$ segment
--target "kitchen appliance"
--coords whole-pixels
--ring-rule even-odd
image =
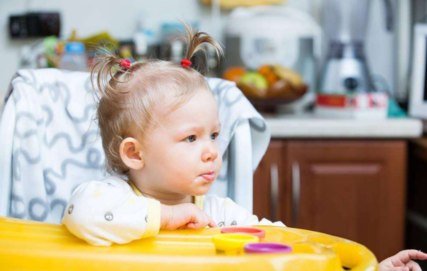
[[[409,108],[411,116],[423,119],[425,121],[427,121],[427,53],[426,55],[427,47],[427,23],[417,23],[414,28],[414,36],[412,64],[412,77]],[[426,130],[426,125],[424,129]]]
[[[386,92],[390,90],[384,80],[378,79],[374,81],[365,56],[365,37],[371,0],[325,0],[323,7],[325,33],[329,41],[328,55],[323,68],[319,89],[316,101],[316,113],[323,117],[368,118],[387,118],[388,104],[388,96]],[[393,26],[392,7],[390,0],[384,0],[386,12],[385,20],[387,29],[391,31]]]
[[[52,36],[53,35],[59,37],[60,35],[61,20],[60,19],[60,13],[56,12],[34,12],[30,13],[15,15],[11,15],[9,18],[9,31],[10,37],[14,39],[19,38],[31,38]]]
[[[223,61],[222,65],[222,70],[224,71],[231,67],[243,67],[249,70],[257,71],[263,65],[280,65],[288,69],[295,71],[300,74],[303,79],[304,83],[308,85],[310,91],[299,100],[289,105],[282,106],[286,110],[296,111],[301,109],[311,101],[314,101],[316,85],[316,65],[321,53],[321,31],[320,27],[311,16],[301,11],[292,8],[280,6],[265,6],[246,8],[237,8],[230,15],[225,30],[225,53],[226,57]]]

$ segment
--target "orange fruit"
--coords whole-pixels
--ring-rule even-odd
[[[275,83],[279,80],[278,76],[274,73],[270,65],[263,65],[259,67],[258,72],[266,78],[269,85],[273,85]]]
[[[272,73],[272,72],[269,65],[263,65],[259,67],[258,72],[259,73],[265,76]]]
[[[275,84],[279,79],[275,74],[271,73],[264,75],[267,80],[268,84],[271,85]]]
[[[244,67],[240,67],[236,66],[237,67],[231,67],[226,70],[223,75],[223,78],[226,80],[232,81],[236,82],[236,83],[240,81],[241,77],[246,73],[246,69]]]

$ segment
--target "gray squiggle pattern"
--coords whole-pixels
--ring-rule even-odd
[[[17,114],[16,121],[18,124],[20,121],[25,122],[25,120],[21,120],[21,118],[27,118],[31,121],[36,123],[37,126],[39,126],[43,124],[44,122],[42,118],[38,119],[36,119],[34,115],[32,113],[28,112],[20,112]]]
[[[76,123],[80,123],[88,121],[88,119],[92,117],[96,110],[96,106],[94,105],[88,105],[84,110],[84,116],[80,118],[76,117],[77,116],[72,116],[67,110],[67,112],[71,119]]]
[[[105,156],[103,152],[97,125],[93,125],[93,121],[96,110],[96,104],[91,100],[86,98],[90,90],[87,85],[89,74],[85,73],[62,72],[54,69],[44,70],[25,70],[17,72],[19,76],[12,81],[13,90],[8,102],[15,102],[16,117],[12,159],[12,198],[10,215],[19,218],[56,223],[60,223],[64,209],[71,193],[69,189],[74,188],[83,182],[101,178],[104,174]],[[80,82],[77,86],[74,82]]]
[[[83,163],[76,160],[68,159],[64,160],[61,165],[61,168],[60,173],[56,172],[51,168],[47,168],[44,172],[44,175],[45,179],[50,179],[49,174],[54,176],[55,177],[60,179],[64,179],[66,176],[66,170],[68,166],[73,166],[83,168],[100,170],[104,167],[103,160],[101,164],[101,154],[98,150],[91,150],[87,155],[86,163]],[[94,151],[98,152],[97,153],[95,159],[93,159],[93,155],[92,155]]]
[[[37,154],[37,156],[33,157],[30,155],[28,151],[23,148],[17,148],[14,153],[14,158],[18,159],[18,160],[22,161],[22,157],[21,159],[22,156],[28,164],[35,164],[39,162],[41,158],[40,153]]]
[[[46,217],[47,218],[49,210],[48,211],[48,206],[46,202],[39,198],[32,198],[29,203],[29,207],[28,207],[30,219],[38,221],[45,221]],[[42,211],[41,212],[37,209],[42,209]]]
[[[13,193],[11,197],[12,199],[11,212],[11,216],[13,217],[22,219],[26,217],[26,213],[25,204],[23,197],[14,194]],[[21,205],[21,209],[20,207]]]
[[[47,115],[46,126],[48,126],[51,124],[53,117],[53,113],[51,109],[47,106],[43,105],[42,108],[42,110],[46,112]]]
[[[70,135],[64,132],[58,133],[50,140],[49,141],[45,135],[44,142],[44,143],[48,148],[52,148],[56,143],[62,139],[65,141],[70,151],[74,153],[80,152],[86,148],[90,138],[94,135],[97,135],[97,131],[92,131],[83,134],[80,141],[80,145],[78,146],[74,146],[72,142],[72,139]]]

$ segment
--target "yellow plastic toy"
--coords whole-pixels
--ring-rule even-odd
[[[217,234],[211,238],[216,249],[219,253],[223,252],[227,255],[241,255],[244,253],[246,244],[257,243],[259,242],[259,238],[248,234]]]
[[[361,271],[372,271],[377,270],[377,261],[374,255],[362,245],[340,238],[315,232],[291,228],[267,226],[258,226],[251,229],[266,233],[263,235],[247,235],[242,237],[242,233],[221,233],[221,228],[194,230],[161,231],[156,237],[136,241],[123,245],[114,245],[110,247],[95,247],[73,236],[64,226],[0,217],[0,270],[41,270],[45,271],[54,270],[100,270],[104,271],[137,270],[222,270],[256,270],[319,271],[323,270],[338,271],[346,270]],[[267,245],[270,243],[289,248],[281,253],[248,253],[248,246],[259,246]],[[235,245],[244,239],[241,245],[243,249],[237,245],[239,253],[226,253],[236,248],[227,244],[227,239]],[[250,243],[245,245],[246,240]]]

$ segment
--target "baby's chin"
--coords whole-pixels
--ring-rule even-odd
[[[196,189],[192,189],[191,194],[193,196],[202,196],[206,194],[209,190],[212,184],[213,183],[209,183],[202,185],[202,184],[198,187]]]

